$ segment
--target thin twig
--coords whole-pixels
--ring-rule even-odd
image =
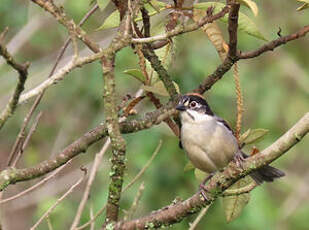
[[[179,26],[174,29],[174,30],[166,32],[165,34],[150,37],[146,38],[134,38],[132,39],[132,43],[150,43],[155,41],[164,40],[165,40],[171,37],[181,34],[194,31],[198,29],[204,25],[208,23],[212,23],[212,22],[221,18],[226,14],[227,14],[229,10],[229,6],[226,6],[218,13],[214,15],[208,16],[210,17],[205,17],[199,21],[200,22],[190,24],[186,26]]]
[[[14,160],[10,166],[13,167],[14,167],[18,164],[17,163],[21,157],[29,142],[37,127],[39,121],[42,115],[42,112],[40,112],[35,119],[34,123],[33,123],[27,136],[23,144],[17,154]]]
[[[199,214],[196,218],[192,224],[190,224],[190,226],[189,230],[193,230],[196,229],[197,226],[207,212],[210,206],[209,204],[208,206],[207,206],[201,210]]]
[[[19,198],[27,194],[36,189],[51,179],[57,174],[71,162],[71,160],[65,164],[58,168],[49,175],[42,180],[25,190],[17,194],[5,199],[1,200],[0,199],[0,204],[2,204]]]
[[[259,48],[253,51],[243,52],[239,53],[238,56],[239,59],[248,59],[256,57],[268,51],[273,51],[273,50],[281,45],[293,40],[303,37],[309,32],[309,25],[307,25],[305,26],[296,32],[286,36],[283,36],[277,39],[265,44]]]
[[[122,192],[124,192],[130,188],[139,178],[141,178],[152,162],[156,156],[159,152],[161,148],[162,144],[162,140],[160,140],[158,145],[153,153],[151,157],[147,162],[145,165],[139,172],[132,180],[130,183],[125,186]]]
[[[159,152],[160,149],[162,145],[162,141],[161,139],[157,147],[151,157],[146,164],[139,172],[125,187],[122,192],[123,193],[127,191],[145,172],[149,167],[151,163],[155,157]],[[106,205],[104,205],[95,215],[93,218],[86,223],[76,228],[76,230],[81,230],[87,227],[96,220],[97,217],[101,215],[106,208]]]
[[[80,26],[76,25],[73,20],[70,20],[66,15],[62,8],[56,6],[53,1],[37,0],[30,0],[41,7],[52,15],[58,22],[64,26],[65,26],[68,31],[72,31],[75,35],[77,37],[90,49],[94,52],[96,53],[100,52],[100,48],[98,44],[97,44],[91,40],[89,38],[86,34],[80,27]]]
[[[82,225],[76,228],[76,230],[81,230],[87,227],[93,223],[94,223],[94,222],[97,218],[99,216],[103,213],[106,208],[106,205],[104,205],[89,221]]]
[[[84,179],[86,175],[85,173],[84,176],[79,179],[76,183],[71,186],[69,190],[65,193],[49,208],[41,217],[30,229],[31,230],[32,230],[36,229],[41,222],[55,209],[57,205],[63,201],[68,195],[72,193],[77,186],[81,184],[81,183]]]
[[[46,217],[46,219],[48,227],[49,230],[53,230],[53,228],[49,215]]]
[[[110,144],[110,138],[108,138],[104,144],[100,152],[96,154],[94,162],[92,167],[91,170],[87,184],[82,197],[78,208],[74,219],[70,229],[73,230],[77,227],[80,221],[81,216],[89,196],[90,191],[96,175],[96,173],[99,167],[103,157],[108,148]]]
[[[254,182],[247,185],[244,187],[239,188],[235,189],[229,189],[225,190],[223,194],[222,195],[223,197],[228,196],[235,196],[240,195],[242,194],[251,192],[252,190],[258,186],[255,182]]]
[[[131,219],[136,211],[142,196],[144,189],[145,189],[144,182],[142,182],[141,185],[140,185],[136,195],[132,204],[130,208],[127,212],[124,218],[122,219],[127,220]]]
[[[39,104],[44,94],[45,90],[42,90],[37,96],[29,111],[26,116],[24,120],[21,128],[14,144],[10,154],[8,158],[7,165],[9,166],[15,154],[18,150],[18,146],[21,146],[22,143],[25,135],[25,131],[31,118],[34,113],[35,110]],[[71,41],[70,36],[65,42],[61,49],[56,58],[56,60],[47,78],[50,78],[54,73],[58,65],[64,54],[64,53]],[[85,23],[92,14],[98,9],[98,5],[96,3],[86,14],[79,23],[78,25],[81,26]]]
[[[93,219],[94,218],[93,205],[91,202],[90,209],[90,219]],[[95,226],[95,224],[93,221],[90,225],[90,230],[94,230]]]
[[[0,129],[1,129],[9,117],[12,116],[18,104],[19,98],[21,94],[24,89],[24,85],[27,78],[28,72],[28,68],[30,64],[29,62],[28,62],[24,64],[20,64],[16,62],[6,48],[3,43],[3,39],[7,30],[6,30],[2,33],[1,37],[2,37],[0,41],[0,55],[6,60],[7,64],[11,66],[13,68],[19,73],[18,82],[13,94],[5,108],[2,112],[0,116]]]

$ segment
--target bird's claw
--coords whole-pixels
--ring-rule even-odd
[[[206,186],[201,183],[199,186],[199,189],[200,193],[204,199],[205,201],[209,201],[209,200],[206,194],[206,193],[210,192],[206,189]]]
[[[214,173],[210,173],[202,182],[199,186],[199,190],[201,194],[205,200],[205,201],[209,201],[205,192],[209,192],[206,188],[205,183],[206,185],[207,180],[208,181],[213,177]]]
[[[241,152],[239,152],[235,154],[234,158],[235,164],[236,162],[237,167],[242,168],[243,168],[243,163],[245,159]]]

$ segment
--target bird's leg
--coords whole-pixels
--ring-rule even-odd
[[[209,192],[208,191],[206,188],[205,183],[211,179],[214,175],[214,173],[210,173],[202,182],[199,186],[199,191],[200,189],[201,194],[206,201],[207,201],[209,200],[206,195],[205,192]]]
[[[236,162],[237,167],[242,168],[243,168],[243,162],[245,159],[241,151],[239,151],[235,154],[234,159],[235,164]]]

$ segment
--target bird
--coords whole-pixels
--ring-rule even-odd
[[[209,176],[200,184],[200,188],[205,199],[208,199],[203,191],[204,185],[214,174],[216,172],[223,169],[230,161],[234,160],[239,166],[243,160],[248,157],[241,149],[236,138],[233,131],[225,120],[215,115],[202,95],[195,93],[190,93],[181,96],[177,105],[176,108],[179,112],[181,126],[180,131],[180,141],[179,146],[184,149],[189,159],[195,167],[208,174]],[[271,182],[278,178],[282,177],[286,174],[278,169],[268,165],[266,165],[249,174],[258,185],[264,182]]]

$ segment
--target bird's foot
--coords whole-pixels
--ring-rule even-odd
[[[199,191],[202,196],[203,197],[205,201],[209,201],[209,200],[206,194],[207,193],[209,192],[206,187],[206,186],[201,183],[199,186]]]
[[[199,186],[199,190],[201,193],[201,194],[205,200],[205,201],[209,201],[205,192],[209,192],[206,188],[205,183],[206,185],[207,180],[208,181],[213,177],[214,173],[210,173],[202,182]]]
[[[234,162],[236,163],[237,167],[244,169],[243,168],[243,163],[245,159],[242,153],[241,152],[237,152],[234,157]]]

